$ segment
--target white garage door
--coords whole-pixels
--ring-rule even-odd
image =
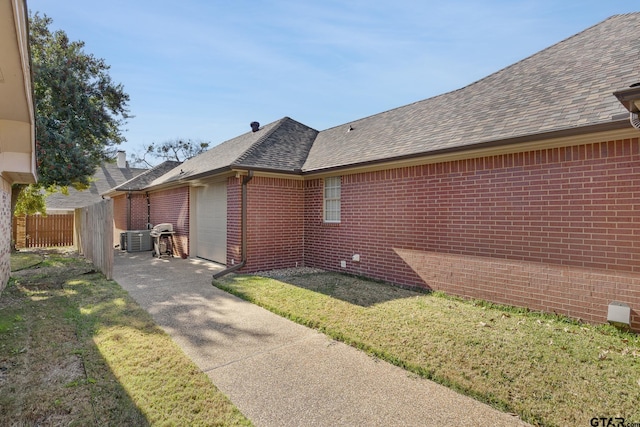
[[[227,219],[227,206],[226,183],[216,183],[197,188],[196,205],[196,233],[197,239],[196,248],[197,256],[206,259],[224,264],[226,264]]]

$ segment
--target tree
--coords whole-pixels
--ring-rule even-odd
[[[187,160],[206,151],[209,147],[210,143],[206,142],[196,142],[189,139],[176,139],[158,143],[154,142],[144,148],[144,152],[140,155],[134,156],[134,164],[140,165],[153,166],[153,161],[147,157],[150,157],[164,161],[167,160],[182,161]]]
[[[86,189],[97,167],[114,156],[117,145],[125,140],[121,128],[130,117],[128,109],[129,96],[125,93],[122,85],[113,83],[108,73],[109,67],[104,60],[84,52],[84,41],[70,41],[66,33],[60,30],[52,32],[49,27],[53,19],[37,13],[30,16],[30,44],[32,60],[36,131],[36,150],[38,174],[38,182],[26,191],[24,185],[15,185],[12,190],[12,214],[18,204],[25,207],[27,213],[44,209],[44,201],[27,200],[31,198],[44,198],[44,190],[52,192],[72,186],[77,189]]]

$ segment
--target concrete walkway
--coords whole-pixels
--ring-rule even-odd
[[[155,320],[212,381],[257,426],[480,426],[510,426],[525,425],[516,417],[504,413],[384,362],[376,359],[313,330],[294,323],[211,286],[213,272],[222,269],[217,264],[195,259],[155,259],[150,252],[130,253],[116,251],[114,271],[114,278]]]

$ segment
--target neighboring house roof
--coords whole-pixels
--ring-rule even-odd
[[[146,169],[132,168],[119,168],[117,164],[113,163],[106,163],[97,169],[92,178],[90,186],[87,190],[78,191],[70,187],[68,190],[69,194],[55,193],[46,198],[46,204],[47,210],[68,210],[88,206],[100,201],[103,193],[110,189],[128,181],[146,171]]]
[[[148,187],[153,181],[180,165],[183,162],[177,161],[164,161],[164,162],[148,170],[146,170],[133,178],[101,194],[105,195],[112,194],[116,192],[141,191]]]
[[[303,167],[306,172],[445,150],[467,148],[474,145],[557,131],[627,120],[628,115],[612,93],[640,80],[638,65],[640,46],[640,13],[614,16],[561,42],[461,89],[362,119],[320,132]],[[347,132],[349,125],[354,130]]]
[[[284,117],[261,128],[256,132],[251,131],[216,146],[206,152],[186,161],[165,175],[152,182],[149,186],[155,186],[170,183],[200,178],[217,173],[231,170],[235,168],[267,170],[282,172],[299,173],[318,132],[288,117]]]
[[[10,183],[17,183],[28,184],[36,182],[35,136],[35,125],[31,73],[31,66],[28,37],[28,17],[26,0],[10,0],[0,2],[0,51],[2,55],[0,66],[0,174]]]

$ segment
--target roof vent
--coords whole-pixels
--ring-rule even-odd
[[[258,131],[260,126],[259,122],[255,121],[254,121],[250,123],[250,125],[253,133]]]

